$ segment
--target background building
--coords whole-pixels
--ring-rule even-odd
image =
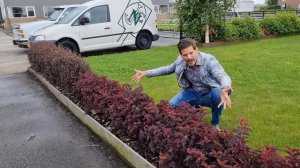
[[[254,0],[238,0],[234,6],[235,13],[236,12],[250,12],[254,11]]]
[[[158,19],[168,19],[173,18],[175,9],[174,5],[176,1],[177,0],[152,0],[156,14]]]
[[[31,22],[32,21],[43,19],[48,16],[49,11],[55,6],[63,5],[76,4],[81,4],[90,0],[0,0],[0,23],[5,22],[5,28],[11,28],[11,25],[15,23]],[[168,19],[173,17],[175,0],[152,0],[156,14],[158,19]]]
[[[300,9],[300,0],[278,0],[278,5],[281,6],[282,9]]]
[[[25,22],[29,22],[41,19],[43,19],[48,16],[49,13],[54,6],[72,4],[80,4],[88,1],[90,0],[0,0],[0,23],[2,19],[5,23],[5,27],[9,29],[9,27],[10,29],[12,24],[16,23]]]
[[[90,0],[0,0],[0,23],[4,21],[6,28],[11,28],[11,25],[15,23],[28,22],[43,19],[48,16],[49,12],[55,6],[61,5],[76,4],[81,4]],[[157,17],[157,19],[173,19],[175,11],[175,4],[176,0],[152,0]],[[254,10],[254,0],[238,0],[234,8],[236,12],[249,12]],[[300,0],[286,0],[291,5],[297,4]],[[284,0],[278,0],[283,2]]]

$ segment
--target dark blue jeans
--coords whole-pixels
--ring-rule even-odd
[[[175,108],[179,105],[184,102],[189,103],[192,105],[199,105],[203,106],[210,107],[212,112],[212,118],[211,123],[212,125],[216,125],[219,124],[220,120],[220,117],[223,110],[223,105],[218,108],[218,106],[221,101],[221,88],[212,88],[210,92],[208,94],[204,95],[199,95],[197,92],[190,88],[183,90],[174,96],[169,102],[172,107]]]

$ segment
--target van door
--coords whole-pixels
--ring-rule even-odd
[[[112,47],[112,39],[111,22],[108,5],[102,5],[104,6],[99,6],[92,8],[87,11],[81,16],[79,18],[79,29],[81,41],[81,51],[86,51],[95,50]]]

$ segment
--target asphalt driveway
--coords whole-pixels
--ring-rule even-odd
[[[33,77],[26,71],[29,66],[27,55],[27,49],[22,49],[12,44],[12,38],[0,31],[0,127],[0,167],[3,168],[28,168],[40,167],[67,168],[122,168],[128,167],[115,153],[112,149],[105,144],[79,121],[63,106]],[[153,43],[153,47],[156,47],[176,44],[179,39],[167,37],[161,37],[160,40]]]
[[[20,49],[12,44],[10,37],[0,32],[0,133],[0,168],[33,168],[37,167],[58,168],[124,168],[128,167],[115,153],[112,149],[105,144],[79,121],[45,89],[26,70],[29,65],[26,55],[26,50]]]

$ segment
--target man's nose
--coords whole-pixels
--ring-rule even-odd
[[[192,55],[190,54],[188,54],[188,59],[192,59]]]

